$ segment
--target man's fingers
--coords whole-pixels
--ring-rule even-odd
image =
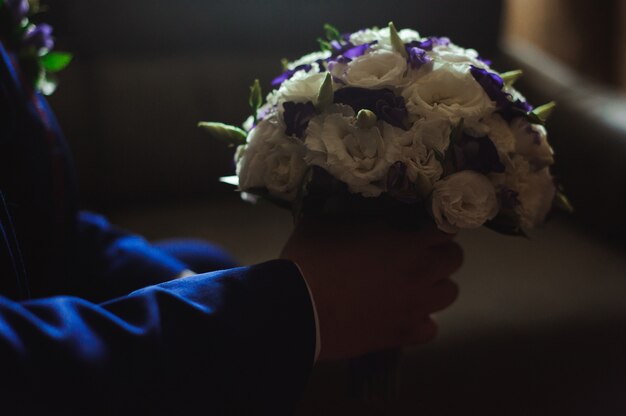
[[[432,265],[441,272],[449,275],[457,271],[462,266],[464,258],[463,250],[460,245],[452,241],[446,243],[428,248],[432,256]]]
[[[440,281],[448,278],[454,273],[459,270],[463,263],[463,250],[457,243],[450,241],[445,244],[434,247],[431,247],[426,250],[422,250],[422,257],[417,259],[413,264],[410,264],[410,270],[407,278],[415,287],[426,288],[436,284]]]
[[[438,325],[430,316],[423,316],[415,321],[412,326],[409,337],[402,342],[401,345],[415,345],[427,343],[435,339],[438,333]]]
[[[449,279],[444,279],[436,284],[436,285],[420,293],[419,301],[415,304],[420,306],[415,311],[417,315],[431,314],[445,309],[451,305],[458,298],[459,292],[458,285]]]

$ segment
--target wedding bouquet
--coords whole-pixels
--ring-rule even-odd
[[[522,71],[498,73],[475,50],[462,48],[444,37],[423,37],[409,29],[398,31],[391,22],[388,27],[361,30],[350,34],[342,34],[330,25],[325,25],[326,39],[319,39],[321,49],[292,62],[283,61],[284,72],[272,82],[273,89],[263,101],[258,79],[251,88],[250,104],[254,113],[241,128],[210,122],[199,124],[212,134],[236,144],[237,183],[245,198],[257,195],[298,210],[319,200],[324,210],[338,207],[328,201],[357,199],[363,204],[373,201],[392,201],[396,206],[413,207],[416,213],[427,212],[442,231],[450,233],[486,225],[506,234],[518,234],[543,222],[555,201],[567,206],[567,200],[557,189],[549,167],[555,162],[544,125],[555,103],[533,108],[514,86]]]

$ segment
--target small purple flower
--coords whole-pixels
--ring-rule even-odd
[[[369,44],[363,44],[361,45],[355,46],[348,49],[343,52],[342,56],[346,58],[353,59],[354,59],[361,56],[365,54],[365,52],[372,46]]]
[[[296,67],[296,68],[283,72],[282,74],[272,80],[271,85],[276,88],[280,87],[281,84],[289,79],[297,72],[303,70],[308,73],[312,68],[312,65],[308,64],[304,64]]]
[[[378,42],[374,41],[370,43],[358,45],[355,45],[348,41],[344,41],[344,44],[337,41],[332,41],[331,46],[333,50],[331,52],[331,56],[326,60],[329,62],[339,62],[342,58],[346,62],[350,62],[351,60],[359,57],[365,54],[370,47]]]
[[[348,105],[356,112],[365,109],[369,110],[375,113],[379,120],[383,120],[391,125],[401,128],[406,128],[405,121],[408,116],[408,111],[403,97],[397,96],[389,89],[372,90],[364,88],[352,87],[346,87],[336,91],[334,97],[334,103]]]
[[[471,66],[471,73],[475,80],[480,84],[491,100],[495,102],[497,107],[497,112],[501,114],[504,119],[510,122],[515,116],[523,116],[534,108],[528,103],[519,99],[514,101],[511,100],[511,95],[507,93],[503,90],[504,86],[504,82],[500,76],[484,69]]]
[[[407,51],[412,48],[416,48],[421,49],[425,51],[432,51],[433,47],[433,42],[432,38],[427,38],[427,39],[419,41],[413,41],[406,44],[405,45],[407,49]]]
[[[310,121],[316,114],[315,108],[312,102],[300,103],[290,102],[283,103],[284,113],[284,120],[286,125],[286,129],[285,133],[289,136],[295,136],[302,139]]]
[[[431,61],[431,58],[427,54],[426,50],[422,49],[418,47],[411,47],[407,48],[408,56],[408,62],[412,68],[416,70],[420,68]]]
[[[507,187],[502,187],[497,193],[497,197],[499,201],[502,208],[505,209],[513,209],[521,204],[518,198],[519,197],[519,193]]]
[[[400,161],[396,161],[389,169],[387,176],[387,193],[395,199],[407,203],[413,203],[417,202],[418,196],[415,184],[411,183],[408,177],[406,164]]]
[[[450,39],[446,37],[429,37],[425,39],[417,41],[413,41],[406,44],[407,52],[411,48],[417,48],[421,49],[425,51],[431,51],[436,46],[446,46],[450,44]]]
[[[492,141],[487,137],[474,137],[465,134],[453,145],[454,155],[456,163],[456,171],[469,170],[478,172],[483,174],[487,174],[492,172],[501,173],[505,171],[505,167],[500,160],[497,149]]]
[[[30,46],[34,47],[38,50],[51,50],[54,46],[54,41],[52,35],[53,28],[47,24],[43,23],[26,32],[23,42],[24,46]]]
[[[28,0],[6,0],[6,5],[8,8],[12,19],[15,24],[19,24],[27,15],[30,9],[29,5]]]
[[[498,109],[506,108],[510,103],[509,94],[503,91],[504,86],[504,82],[500,76],[481,68],[476,67],[472,65],[470,71],[475,80],[479,83],[491,100],[495,102]]]

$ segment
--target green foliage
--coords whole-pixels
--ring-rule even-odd
[[[390,37],[392,45],[395,51],[405,58],[409,57],[408,56],[405,46],[393,22],[389,22]]]
[[[326,40],[321,38],[318,38],[317,40],[319,44],[321,51],[332,51],[332,47],[330,43]]]
[[[64,69],[69,65],[73,58],[72,54],[64,52],[51,52],[41,57],[41,62],[42,66],[45,70],[49,72],[54,73],[58,72]]]
[[[327,71],[324,81],[321,86],[318,95],[316,106],[316,111],[323,112],[327,108],[333,103],[334,95],[333,82],[331,74]]]
[[[562,190],[563,189],[559,189],[556,193],[553,205],[556,208],[569,213],[573,213],[575,210],[573,206],[570,202],[568,198]]]
[[[556,103],[553,101],[536,108],[527,114],[527,118],[531,123],[544,125],[553,112],[556,107]]]
[[[207,132],[213,138],[227,143],[232,146],[244,144],[246,143],[247,133],[245,130],[234,126],[216,122],[200,122],[197,126]]]
[[[504,82],[506,86],[510,87],[514,85],[517,80],[523,75],[523,71],[521,70],[512,70],[514,71],[510,71],[500,74],[500,76]]]
[[[361,129],[365,129],[370,128],[376,125],[377,121],[377,116],[371,110],[363,109],[358,112],[356,122],[356,126]]]
[[[339,30],[330,24],[326,23],[323,27],[325,32],[325,35],[329,42],[334,40],[339,41],[341,38],[341,34]]]
[[[249,104],[251,108],[254,120],[255,124],[257,120],[257,113],[263,102],[262,91],[259,80],[256,78],[250,89]]]

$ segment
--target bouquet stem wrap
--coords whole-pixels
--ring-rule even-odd
[[[399,367],[402,351],[401,349],[391,349],[382,351],[371,353],[361,357],[349,360],[349,393],[352,398],[367,401],[385,406],[397,399],[398,393],[398,375]]]

